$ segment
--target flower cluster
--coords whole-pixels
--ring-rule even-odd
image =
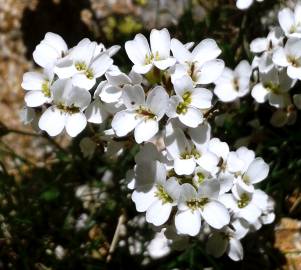
[[[145,144],[135,158],[136,164],[133,170],[129,171],[127,177],[129,181],[128,188],[133,189],[132,198],[138,212],[146,212],[146,221],[157,227],[163,228],[167,234],[171,230],[176,232],[171,240],[187,236],[197,236],[205,233],[209,239],[207,245],[208,251],[215,256],[220,256],[226,252],[234,260],[240,260],[243,256],[243,250],[240,241],[249,231],[257,230],[264,224],[271,223],[274,219],[273,202],[263,191],[253,186],[262,181],[268,176],[269,166],[261,158],[255,157],[255,153],[245,147],[241,147],[235,151],[230,151],[228,145],[217,138],[211,138],[211,129],[208,123],[204,123],[195,128],[185,127],[177,120],[172,120],[166,126],[164,133],[164,148],[159,152],[152,143]]]
[[[254,69],[258,70],[258,80],[252,89],[252,97],[259,103],[269,102],[269,104],[277,109],[273,115],[271,121],[276,126],[282,126],[294,122],[296,116],[294,110],[295,107],[301,110],[301,94],[296,94],[291,97],[290,92],[298,80],[301,80],[301,55],[300,51],[301,45],[301,5],[297,4],[294,11],[288,8],[281,9],[278,16],[280,27],[276,27],[270,31],[266,38],[257,38],[251,42],[250,47],[251,51],[256,54],[252,65]]]
[[[249,231],[253,231],[274,220],[273,201],[261,190],[253,186],[266,178],[270,167],[250,149],[242,147],[232,152],[226,143],[211,137],[211,128],[208,119],[214,104],[213,91],[221,101],[228,102],[235,100],[249,93],[252,68],[247,61],[242,61],[232,72],[219,57],[221,50],[213,39],[204,39],[195,46],[191,43],[184,44],[176,39],[171,39],[168,29],[154,30],[150,32],[150,41],[143,34],[137,34],[134,39],[125,43],[126,52],[133,65],[131,72],[126,74],[113,64],[112,56],[119,50],[119,45],[107,49],[101,44],[85,39],[69,50],[63,39],[56,34],[48,33],[34,51],[33,56],[36,63],[43,68],[43,73],[29,72],[24,75],[22,86],[26,91],[25,100],[27,106],[43,112],[37,125],[51,136],[59,135],[65,129],[70,136],[75,137],[86,127],[87,123],[102,124],[99,139],[106,141],[105,154],[109,157],[118,155],[123,151],[124,143],[133,135],[135,142],[140,145],[140,150],[135,157],[136,166],[127,173],[128,187],[133,190],[132,198],[138,212],[146,212],[146,221],[163,230],[167,238],[176,243],[189,236],[197,237],[206,234],[208,252],[219,257],[225,252],[234,260],[242,259],[243,251],[240,241]],[[86,157],[91,157],[96,147],[93,139],[85,138],[79,144]]]

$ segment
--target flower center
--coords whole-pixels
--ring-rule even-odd
[[[142,116],[147,119],[156,119],[157,117],[151,110],[142,106],[140,106],[136,111],[136,113]]]
[[[280,92],[280,85],[275,84],[271,82],[268,82],[264,84],[264,87],[270,91],[271,92],[275,94],[279,94]]]
[[[173,203],[173,200],[165,190],[163,186],[161,185],[157,185],[157,191],[155,192],[155,196],[159,198],[163,203],[163,204],[168,203]]]
[[[239,89],[239,82],[237,78],[236,78],[234,79],[233,80],[233,84],[235,91],[237,91],[238,93]]]
[[[76,69],[79,71],[84,71],[84,73],[88,79],[93,79],[94,77],[94,75],[92,69],[88,68],[89,67],[85,64],[87,63],[81,62],[77,62],[75,65]]]
[[[80,112],[80,108],[73,105],[73,104],[70,106],[68,106],[62,103],[61,103],[57,105],[57,108],[63,112],[70,114],[74,114]]]
[[[292,66],[298,68],[296,67],[300,67],[300,64],[297,58],[293,56],[288,56],[288,61]]]
[[[200,208],[202,209],[209,201],[209,199],[207,198],[202,198],[198,199],[192,199],[186,202],[187,206],[194,211],[195,210],[199,209]]]
[[[192,158],[199,159],[201,156],[201,154],[202,153],[198,152],[196,148],[194,148],[190,151],[186,151],[182,153],[181,152],[180,158],[183,159],[188,159]]]
[[[145,65],[151,64],[153,61],[157,61],[161,59],[160,58],[158,51],[155,53],[155,55],[152,53],[148,54],[150,55],[146,54],[145,59]]]
[[[50,97],[51,95],[50,89],[49,86],[49,82],[47,79],[42,85],[42,93],[43,93],[45,97]]]
[[[177,113],[180,114],[185,114],[187,112],[187,108],[191,103],[192,99],[191,98],[191,92],[187,91],[182,95],[183,102],[181,102],[177,105],[176,110]]]
[[[247,206],[249,204],[250,200],[249,196],[245,193],[243,193],[240,198],[240,199],[237,204],[239,208],[243,208]]]
[[[199,172],[195,175],[197,175],[197,179],[199,184],[200,184],[204,181],[205,177],[203,173]]]

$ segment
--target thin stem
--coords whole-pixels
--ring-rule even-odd
[[[112,254],[115,250],[119,238],[121,225],[125,222],[125,215],[123,214],[122,213],[119,217],[118,221],[113,238],[110,246],[109,253],[107,257],[107,262],[109,262],[112,258]]]

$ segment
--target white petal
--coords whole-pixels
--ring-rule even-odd
[[[189,127],[195,128],[200,124],[203,122],[203,115],[201,111],[197,109],[192,107],[188,107],[186,113],[182,114],[179,115],[179,118],[182,123]]]
[[[279,48],[274,51],[272,59],[275,64],[283,67],[289,66],[289,62],[288,62],[284,48],[281,47]]]
[[[21,86],[23,89],[28,90],[41,90],[42,88],[42,84],[45,83],[46,79],[47,79],[44,74],[36,72],[26,72],[23,76],[23,80]]]
[[[180,157],[183,152],[190,151],[191,147],[189,143],[184,134],[183,130],[177,127],[175,127],[170,123],[168,123],[166,127],[165,145],[167,149],[168,154],[174,159],[180,158]]]
[[[254,151],[250,150],[247,148],[243,146],[239,148],[236,151],[237,154],[239,159],[243,161],[244,163],[242,170],[244,172],[245,172],[251,163],[255,158],[255,154]]]
[[[293,79],[297,79],[301,80],[301,67],[297,67],[289,66],[287,70],[287,73],[289,77]]]
[[[278,13],[278,17],[279,23],[281,27],[286,34],[289,34],[291,30],[294,25],[294,13],[288,8],[284,8]]]
[[[28,91],[25,96],[24,99],[28,107],[37,107],[42,105],[48,101],[50,99],[46,97],[45,96],[42,92],[43,91]]]
[[[193,86],[193,82],[190,76],[185,75],[177,79],[173,82],[174,88],[177,95],[182,97],[184,93],[188,92],[186,91],[192,92]]]
[[[240,217],[244,219],[251,224],[252,224],[258,219],[262,212],[261,211],[255,204],[250,203],[245,207],[240,209],[239,216]]]
[[[223,235],[223,233],[216,232],[210,237],[209,238],[206,244],[206,251],[210,254],[217,258],[222,256],[225,252],[228,246],[229,242],[227,238]]]
[[[150,206],[153,202],[157,200],[157,198],[155,195],[155,193],[157,189],[154,187],[147,192],[140,192],[136,190],[132,193],[132,200],[134,201],[136,208],[137,211],[140,212],[145,212]]]
[[[238,93],[234,87],[233,83],[231,82],[223,84],[217,84],[215,88],[214,89],[214,93],[221,101],[226,102],[231,102],[235,100],[238,96]]]
[[[33,53],[33,57],[35,62],[40,66],[45,68],[51,66],[53,66],[59,57],[60,55],[57,50],[53,47],[45,43],[42,42],[38,45],[37,45]]]
[[[236,66],[235,71],[235,73],[238,77],[243,78],[250,78],[252,72],[252,68],[248,61],[244,60],[243,60]]]
[[[85,112],[85,115],[87,119],[87,121],[92,123],[99,124],[103,123],[107,118],[108,117],[108,113],[105,109],[103,105],[99,100],[100,99],[95,99],[88,107]]]
[[[79,113],[68,115],[66,122],[66,131],[71,137],[75,137],[86,128],[87,120],[84,114],[80,112],[81,113]]]
[[[229,152],[229,147],[227,143],[219,141],[221,140],[217,138],[212,138],[209,143],[209,150],[218,156],[223,158],[223,160],[226,160],[227,157]]]
[[[203,153],[202,153],[200,158],[195,161],[198,163],[199,167],[200,166],[204,169],[209,172],[214,172],[218,164],[219,160],[218,156],[213,153],[209,152]]]
[[[235,261],[239,261],[243,259],[243,248],[239,240],[238,240],[234,238],[230,238],[230,241],[228,247],[228,255],[231,259]]]
[[[144,105],[145,101],[145,94],[143,88],[139,85],[132,86],[130,85],[126,85],[125,87],[124,85],[122,97],[124,103],[127,108],[131,109],[138,108],[140,104],[141,105]]]
[[[236,5],[238,9],[242,9],[243,10],[249,8],[253,2],[253,0],[237,0]]]
[[[149,92],[147,96],[146,103],[147,107],[155,114],[158,116],[157,120],[160,120],[164,115],[167,109],[168,104],[169,100],[169,97],[167,93],[163,87],[159,86],[157,86]]]
[[[201,145],[206,143],[210,140],[211,136],[211,126],[207,123],[202,123],[204,124],[200,125],[196,128],[189,128],[188,132],[191,138],[191,140],[195,143],[193,144],[197,144]]]
[[[147,39],[141,34],[137,34],[134,39],[134,40],[125,42],[125,46],[126,52],[128,56],[133,63],[137,65],[142,66],[144,65],[146,56],[150,56],[150,50]]]
[[[96,79],[94,78],[91,79],[87,77],[84,73],[79,73],[77,74],[76,74],[72,77],[72,81],[73,85],[84,89],[89,90],[95,85],[96,81]]]
[[[187,175],[192,174],[195,168],[196,164],[193,158],[189,158],[191,159],[175,159],[174,162],[174,167],[176,174],[181,175]]]
[[[150,34],[150,40],[151,50],[154,56],[158,55],[160,59],[165,59],[169,57],[170,53],[170,35],[167,29],[165,28],[161,30],[159,30],[153,29]]]
[[[174,56],[180,63],[185,63],[186,61],[190,61],[191,54],[185,46],[178,40],[173,38],[171,41],[171,49]]]
[[[269,166],[267,163],[266,164],[262,158],[256,158],[250,165],[246,173],[246,174],[251,182],[252,183],[254,184],[259,182],[265,179],[267,176],[269,172]]]
[[[66,58],[68,59],[62,59],[56,63],[55,67],[54,68],[54,73],[57,74],[60,79],[64,79],[72,77],[73,75],[78,73],[78,71],[76,68],[72,59]]]
[[[192,211],[188,210],[186,211],[178,211],[175,216],[175,226],[179,234],[184,234],[192,236],[196,236],[199,232],[201,227],[201,217],[199,211]]]
[[[211,105],[212,97],[213,97],[212,92],[207,89],[203,88],[196,88],[192,91],[191,100],[192,98],[191,105],[193,106],[200,109],[206,109],[210,108],[212,104]]]
[[[101,100],[107,103],[111,103],[118,102],[120,98],[122,95],[122,88],[115,86],[107,86],[109,87],[104,87],[101,92],[99,96],[100,96]]]
[[[251,92],[252,97],[259,103],[264,103],[268,98],[268,96],[270,92],[264,87],[262,83],[257,83],[253,88]]]
[[[209,225],[216,229],[220,229],[226,225],[230,222],[230,216],[228,211],[225,206],[221,203],[217,201],[213,201],[208,202],[201,211],[202,216]]]
[[[216,179],[209,179],[211,180],[206,180],[201,183],[198,189],[198,197],[205,198],[217,198],[219,194],[220,189],[220,185],[218,180]]]
[[[45,131],[51,136],[56,136],[62,132],[64,128],[66,120],[66,114],[63,113],[54,106],[51,106],[43,113],[40,119],[38,124],[40,129]]]
[[[104,53],[103,53],[94,60],[91,66],[91,68],[93,72],[94,77],[97,78],[103,75],[110,67],[113,63],[113,61],[108,54]]]
[[[269,104],[274,107],[278,108],[282,108],[286,107],[287,103],[287,101],[288,99],[290,104],[290,97],[287,96],[289,95],[283,94],[279,94],[271,93],[269,96]]]
[[[62,54],[63,53],[67,51],[68,49],[67,45],[63,38],[59,35],[51,32],[47,32],[44,39],[47,43],[55,48],[58,52]]]
[[[236,152],[230,152],[227,158],[227,169],[230,170],[228,171],[233,173],[241,171],[244,165],[243,161],[239,159],[239,158]]]
[[[208,84],[214,82],[222,73],[225,65],[223,61],[218,59],[216,60],[212,60],[204,63],[204,64],[201,68],[200,72],[198,74],[197,83],[202,84]]]
[[[156,201],[152,203],[149,207],[146,212],[146,221],[155,225],[156,226],[160,226],[165,223],[168,219],[170,215],[172,209],[172,205],[169,203],[164,203],[160,200],[156,200]]]
[[[149,72],[152,69],[153,65],[151,64],[145,65],[141,65],[135,64],[137,65],[134,65],[132,69],[133,69],[133,71],[139,74],[145,74]]]
[[[223,194],[231,190],[232,186],[233,186],[234,178],[233,174],[229,173],[220,173],[218,177],[218,179],[220,183],[220,194]]]
[[[194,61],[198,61],[201,65],[202,64],[208,61],[212,60],[216,58],[220,55],[221,51],[219,47],[217,46],[216,42],[212,39],[206,39],[202,41],[193,49],[192,54],[192,56]]]
[[[141,121],[135,128],[134,135],[135,139],[138,144],[142,143],[142,142],[150,140],[158,131],[159,130],[159,126],[157,121],[152,119],[148,119]]]
[[[169,57],[169,58],[162,60],[158,60],[154,61],[154,64],[158,69],[163,70],[167,69],[167,68],[172,66],[176,63],[176,59],[175,58]]]
[[[130,132],[143,120],[139,118],[138,118],[136,113],[131,111],[124,110],[124,111],[117,112],[113,118],[112,123],[112,127],[116,133],[117,136],[120,137],[127,135]]]
[[[256,53],[260,53],[268,49],[268,39],[266,38],[257,38],[251,42],[250,47],[251,52]]]

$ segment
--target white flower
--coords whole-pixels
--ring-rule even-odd
[[[266,38],[257,38],[253,40],[250,44],[250,48],[251,52],[256,53],[260,53],[267,52],[271,53],[277,48],[283,45],[283,33],[280,27],[275,27],[275,28],[271,30]]]
[[[45,103],[50,103],[52,100],[52,96],[50,88],[54,75],[51,69],[49,68],[44,70],[44,73],[34,72],[26,72],[23,76],[23,80],[21,86],[23,89],[27,90],[27,93],[26,93],[24,98],[27,106],[30,107],[37,107],[42,105]]]
[[[215,257],[220,257],[225,253],[227,253],[230,258],[235,261],[239,261],[243,259],[243,248],[241,243],[239,239],[235,237],[235,231],[228,229],[227,231],[215,232],[210,236],[206,244],[206,250],[207,252]]]
[[[168,95],[162,86],[157,86],[148,93],[146,100],[145,99],[145,94],[143,88],[139,85],[132,86],[126,85],[123,91],[123,102],[127,109],[116,113],[112,121],[112,127],[115,131],[117,136],[121,137],[126,135],[134,129],[135,129],[134,134],[136,142],[141,143],[150,139],[159,131],[159,122],[165,113],[168,101]]]
[[[249,165],[244,173],[238,179],[237,184],[244,190],[250,193],[254,191],[254,187],[253,185],[262,181],[268,176],[269,170],[269,165],[261,158],[256,158],[251,161],[250,160],[253,156],[250,155],[248,159],[246,153],[247,152],[243,151],[245,160],[249,159],[248,160]],[[251,153],[253,152],[252,150]]]
[[[240,219],[236,219],[231,221],[231,225],[223,228],[219,231],[215,231],[210,235],[206,244],[206,251],[211,254],[215,257],[221,257],[225,252],[233,261],[238,261],[243,259],[243,248],[240,241],[249,231],[249,224],[244,221],[245,220]]]
[[[249,91],[250,78],[252,73],[252,69],[249,63],[245,60],[243,60],[237,66],[233,72],[230,68],[225,68],[222,74],[216,82],[215,81],[216,86],[214,92],[222,102],[229,102],[233,101],[238,98],[246,95]]]
[[[203,182],[198,189],[198,192],[191,184],[183,184],[181,187],[181,194],[179,199],[178,210],[175,217],[175,225],[177,230],[179,234],[187,234],[191,236],[195,236],[199,233],[201,226],[201,222],[202,218],[211,226],[216,229],[220,229],[229,223],[230,219],[230,215],[225,206],[217,200],[219,193],[219,184],[217,180],[209,180]]]
[[[122,95],[122,91],[124,86],[127,85],[132,85],[141,84],[142,80],[142,75],[138,74],[133,71],[131,71],[129,75],[127,75],[118,70],[113,70],[115,71],[108,71],[105,75],[108,81],[104,84],[100,84],[97,89],[96,91],[99,91],[99,95],[102,101],[106,102],[107,103],[111,103],[118,102],[120,99]]]
[[[62,79],[68,78],[72,78],[72,82],[75,86],[89,90],[95,85],[96,79],[100,77],[110,68],[113,63],[113,61],[107,52],[101,52],[101,47],[95,42],[91,42],[89,39],[85,38],[77,44],[74,48],[70,49],[68,55],[57,64],[54,70],[57,75]]]
[[[91,100],[91,97],[89,92],[83,89],[73,86],[71,80],[58,80],[52,85],[53,101],[54,105],[48,108],[42,115],[39,121],[39,125],[40,129],[45,131],[51,136],[55,136],[59,134],[66,128],[66,132],[72,137],[77,136],[86,126],[87,121],[83,111],[89,104]]]
[[[293,86],[295,82],[288,76],[286,70],[279,70],[273,67],[269,72],[265,73],[260,73],[260,83],[256,84],[253,88],[251,93],[252,97],[259,103],[262,103],[268,100],[270,105],[279,108],[283,108],[290,104],[290,97],[288,92]]]
[[[297,79],[301,80],[301,49],[300,51],[301,45],[301,39],[290,38],[286,43],[284,48],[281,47],[277,49],[274,53],[273,58],[273,62],[277,65],[281,67],[287,67],[287,73],[289,77],[293,79]]]
[[[153,29],[150,34],[150,48],[147,40],[143,34],[137,34],[134,39],[125,43],[125,48],[128,56],[133,63],[134,64],[133,69],[136,73],[144,74],[150,71],[152,68],[154,66],[161,70],[164,70],[173,65],[174,65],[176,60],[170,56],[170,35],[167,29],[166,28],[159,30]]]
[[[100,100],[98,97],[96,97],[93,102],[90,103],[85,112],[85,116],[86,116],[88,122],[92,123],[99,124],[103,123],[108,118],[109,114],[104,105]]]
[[[220,201],[229,209],[233,212],[236,218],[240,218],[245,220],[250,224],[254,224],[261,215],[262,213],[262,209],[265,208],[268,202],[268,196],[264,192],[260,190],[256,190],[252,193],[247,192],[238,186],[237,185],[232,188],[232,194],[224,194],[219,197],[219,201]]]
[[[301,4],[297,4],[295,8],[294,13],[291,9],[287,8],[282,9],[278,14],[278,17],[279,23],[284,32],[286,36],[290,38],[292,37],[301,38]]]
[[[171,49],[174,56],[180,64],[177,64],[175,70],[173,75],[172,73],[172,81],[173,81],[184,75],[189,75],[192,79],[195,84],[208,84],[214,82],[221,74],[224,68],[224,63],[221,59],[216,59],[221,53],[221,51],[214,40],[210,39],[206,39],[202,41],[190,52],[188,48],[177,39],[171,39]]]
[[[137,211],[142,212],[146,212],[146,221],[155,225],[155,226],[159,226],[165,223],[168,219],[170,215],[172,209],[177,203],[180,193],[180,186],[176,178],[170,178],[166,180],[166,169],[164,164],[157,161],[149,161],[149,162],[137,165],[136,172],[136,188],[132,195],[132,199],[136,206]]]
[[[67,53],[68,49],[68,48],[65,42],[62,37],[57,34],[49,32],[47,32],[43,40],[37,45],[33,53],[33,57],[35,62],[40,66],[44,68],[48,68],[52,67]]]
[[[237,8],[242,10],[247,9],[253,4],[254,0],[237,0],[236,3]],[[257,2],[263,2],[263,0],[257,0]]]
[[[174,162],[174,169],[177,175],[189,175],[193,173],[195,169],[197,164],[205,170],[209,172],[215,172],[218,161],[218,157],[214,154],[208,151],[207,146],[207,142],[200,144],[195,144],[191,141],[186,138],[184,132],[180,128],[174,127],[169,123],[166,128],[166,133],[165,140],[166,150],[168,154],[168,158]]]
[[[174,87],[176,95],[171,97],[170,100],[167,112],[167,115],[171,118],[178,117],[180,121],[184,124],[189,127],[195,128],[203,122],[203,114],[201,109],[207,109],[211,107],[212,93],[208,89],[202,88],[194,88],[192,80],[189,76],[184,76],[174,81]]]
[[[171,241],[172,240],[167,239],[164,234],[164,230],[160,231],[162,232],[157,232],[154,237],[147,246],[147,251],[151,258],[154,259],[158,259],[163,257],[170,253],[171,249],[170,245]]]

